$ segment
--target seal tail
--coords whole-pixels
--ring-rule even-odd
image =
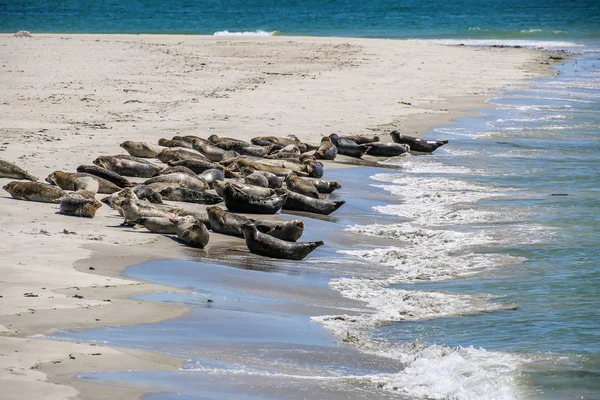
[[[344,205],[346,201],[344,200],[339,200],[341,201],[336,201],[334,202],[335,204],[334,210],[332,212],[337,210],[338,209],[343,205]]]

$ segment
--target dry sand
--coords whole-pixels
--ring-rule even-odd
[[[417,135],[475,108],[483,108],[483,101],[500,88],[528,83],[522,79],[551,73],[547,54],[534,50],[500,48],[444,47],[406,41],[301,37],[233,38],[188,36],[115,35],[34,35],[31,39],[0,35],[0,159],[13,162],[42,179],[55,170],[74,171],[78,165],[89,164],[98,155],[123,153],[118,144],[126,139],[156,143],[159,138],[182,134],[227,136],[248,139],[254,136],[294,134],[314,144],[328,134],[382,134],[396,128]],[[3,398],[61,399],[66,398],[134,398],[143,392],[120,388],[94,389],[94,385],[71,379],[77,372],[112,369],[178,368],[181,360],[136,351],[45,340],[37,336],[54,330],[152,322],[182,315],[186,309],[128,299],[132,295],[166,289],[159,286],[121,278],[119,272],[129,265],[157,258],[186,258],[185,248],[168,238],[118,226],[121,221],[114,211],[102,206],[93,220],[58,215],[56,205],[17,201],[2,190],[0,201],[0,380]],[[232,243],[214,234],[207,252]],[[0,187],[11,180],[0,177]]]

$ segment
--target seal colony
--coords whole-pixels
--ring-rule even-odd
[[[240,214],[272,215],[282,212],[303,212],[305,216],[329,215],[344,205],[346,200],[329,200],[328,195],[342,186],[337,182],[323,179],[326,167],[320,160],[334,161],[339,154],[360,159],[364,155],[388,158],[409,153],[431,153],[448,141],[426,141],[392,131],[390,135],[393,143],[382,143],[379,136],[339,136],[335,134],[322,138],[319,145],[304,143],[294,136],[280,137],[270,136],[253,138],[250,142],[212,135],[205,139],[191,135],[160,139],[158,144],[130,141],[119,144],[128,154],[102,155],[93,160],[91,165],[80,165],[75,172],[53,171],[42,183],[15,164],[0,160],[0,176],[31,181],[27,182],[12,181],[3,187],[15,199],[56,204],[61,214],[92,219],[104,203],[124,218],[122,224],[154,233],[174,236],[187,246],[204,249],[210,241],[210,230],[215,233],[243,237],[249,252],[266,257],[301,260],[322,245],[323,241],[299,242],[305,226],[304,220],[278,221]],[[206,206],[203,211],[187,210],[183,207],[164,203],[165,200]],[[95,197],[100,194],[109,194],[100,202]]]

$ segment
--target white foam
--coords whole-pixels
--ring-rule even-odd
[[[547,41],[533,40],[511,39],[500,40],[488,39],[407,39],[410,41],[435,44],[457,46],[455,45],[476,46],[519,46],[529,48],[560,49],[575,47],[584,47],[585,45],[580,43],[563,41]]]
[[[255,37],[260,37],[273,36],[279,33],[278,31],[273,31],[269,32],[260,30],[253,31],[235,32],[231,32],[227,30],[223,30],[225,31],[218,31],[213,34],[215,36],[232,36]]]

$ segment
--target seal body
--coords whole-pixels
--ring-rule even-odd
[[[240,212],[262,214],[275,214],[281,209],[287,198],[287,194],[281,195],[274,195],[270,197],[262,197],[251,195],[243,191],[242,191],[230,184],[227,184],[223,189],[223,199],[228,210],[235,212]]]
[[[134,200],[128,198],[121,200],[118,204],[118,206],[121,211],[124,218],[123,225],[128,225],[136,222],[145,217],[172,217],[178,215],[181,210],[172,212],[159,209],[151,206],[150,202],[148,206],[141,205]]]
[[[244,177],[244,182],[250,185],[253,185],[268,188],[269,186],[269,180],[263,175],[259,173],[255,172],[248,175]]]
[[[88,176],[91,177],[97,181],[99,185],[98,193],[109,194],[122,190],[122,188],[107,180],[96,176],[83,173],[71,173],[60,171],[55,171],[49,175],[45,180],[49,183],[55,185],[61,188],[61,189],[75,191],[75,181],[79,178]]]
[[[210,205],[219,203],[224,200],[219,196],[208,192],[195,190],[186,188],[165,188],[159,192],[163,199],[172,201],[187,202],[201,204],[206,204]]]
[[[217,162],[221,161],[223,157],[226,152],[226,150],[216,146],[211,142],[207,140],[197,138],[192,141],[192,145],[194,149],[202,154],[207,158],[212,161]]]
[[[210,235],[206,227],[203,223],[199,222],[190,223],[190,222],[183,220],[178,220],[176,223],[176,231],[177,237],[189,246],[202,249],[208,244]]]
[[[23,179],[33,181],[37,181],[38,179],[23,169],[12,163],[0,159],[0,177],[6,178],[19,179]]]
[[[287,189],[293,192],[299,193],[319,200],[319,193],[315,186],[310,182],[306,181],[294,174],[289,174],[286,178],[286,185]]]
[[[321,141],[319,148],[314,153],[315,158],[319,159],[334,160],[338,153],[337,147],[333,143],[329,137],[324,137]]]
[[[157,157],[161,162],[165,163],[169,163],[169,161],[192,160],[198,160],[209,161],[205,156],[195,150],[188,148],[166,148],[157,155]]]
[[[190,169],[196,174],[200,174],[207,170],[212,169],[219,169],[223,170],[224,168],[218,164],[207,160],[192,160],[190,159],[188,160],[169,161],[167,164],[170,166],[183,166]]]
[[[132,188],[133,191],[138,198],[143,200],[144,199],[152,203],[157,204],[162,204],[163,202],[162,197],[159,192],[153,189],[147,185],[137,185]]]
[[[63,214],[74,216],[90,218],[94,218],[96,212],[102,205],[99,201],[74,194],[63,198],[60,203],[60,212]]]
[[[396,143],[409,145],[411,152],[431,153],[448,142],[447,140],[429,141],[422,139],[414,137],[401,134],[399,131],[391,131],[390,134],[394,142]]]
[[[217,194],[222,197],[224,196],[223,192],[226,186],[232,186],[245,193],[249,195],[260,197],[268,197],[274,195],[275,191],[270,189],[258,186],[245,184],[239,184],[231,182],[217,181],[219,182],[215,182],[214,188]]]
[[[336,134],[331,134],[329,137],[334,145],[336,146],[339,154],[357,158],[361,158],[367,148],[360,146],[352,140],[346,139],[340,137]]]
[[[288,241],[296,241],[301,237],[304,227],[304,223],[299,219],[291,221],[271,221],[252,219],[241,215],[228,212],[217,206],[211,206],[206,209],[212,230],[215,232],[227,235],[243,237],[241,227],[246,224],[252,223],[256,225],[257,229],[261,232],[280,239]]]
[[[273,258],[297,260],[301,260],[318,247],[324,244],[322,241],[310,242],[289,242],[261,233],[254,224],[247,224],[241,227],[247,247],[252,253]]]
[[[95,165],[99,166],[123,176],[127,176],[144,178],[148,178],[156,175],[162,168],[148,162],[139,162],[134,160],[119,158],[111,156],[101,156],[96,158],[93,162]]]
[[[204,180],[195,176],[191,176],[184,173],[170,173],[172,174],[162,175],[149,179],[143,183],[147,184],[146,185],[159,182],[168,183],[180,183],[184,187],[191,189],[203,191],[209,189],[208,183]]]
[[[189,141],[185,140],[172,139],[160,138],[158,142],[159,147],[160,146],[167,147],[176,147],[189,148],[193,148],[192,144]]]
[[[170,166],[160,171],[160,175],[165,175],[173,173],[183,173],[195,177],[197,174],[195,172],[188,168],[180,165],[181,166]]]
[[[288,192],[288,196],[283,206],[283,210],[298,211],[302,211],[325,215],[329,215],[345,204],[345,201],[330,201],[317,199],[293,192]]]
[[[60,199],[68,195],[68,194],[56,186],[46,184],[39,182],[23,182],[13,181],[4,186],[3,189],[7,191],[14,199],[48,203],[60,203]]]
[[[183,220],[190,223],[196,222],[196,219],[192,216],[188,216],[184,217],[178,217],[180,218],[173,217],[169,218],[165,217],[153,217],[141,218],[137,221],[142,225],[149,231],[153,233],[170,234],[177,234],[176,225],[173,221],[179,221]]]
[[[125,141],[119,145],[125,150],[132,156],[146,158],[156,158],[157,156],[164,148],[163,146],[159,146],[143,142]]]
[[[352,141],[359,145],[364,144],[370,143],[379,142],[380,140],[379,136],[371,136],[349,135],[343,135],[339,138],[347,139]]]
[[[207,139],[211,142],[216,146],[226,151],[235,151],[241,155],[245,155],[258,157],[262,157],[268,154],[271,150],[272,146],[265,147],[257,145],[252,144],[241,140],[229,138],[220,138],[216,135],[212,135]]]
[[[214,186],[215,181],[224,181],[225,177],[225,175],[223,171],[219,169],[208,169],[210,170],[206,170],[200,174],[198,174],[198,177],[205,180],[208,184],[210,188],[213,188]]]
[[[127,179],[113,171],[108,170],[102,167],[95,165],[81,165],[77,168],[77,172],[96,176],[107,180],[122,188],[132,186],[131,182]]]
[[[312,184],[316,188],[319,193],[329,194],[336,190],[341,188],[341,185],[336,181],[329,181],[321,179],[314,179],[306,178],[306,180]]]
[[[399,156],[403,154],[408,152],[410,149],[409,145],[405,144],[393,143],[370,143],[361,145],[359,145],[365,147],[365,154],[373,156],[377,156],[390,157]]]

